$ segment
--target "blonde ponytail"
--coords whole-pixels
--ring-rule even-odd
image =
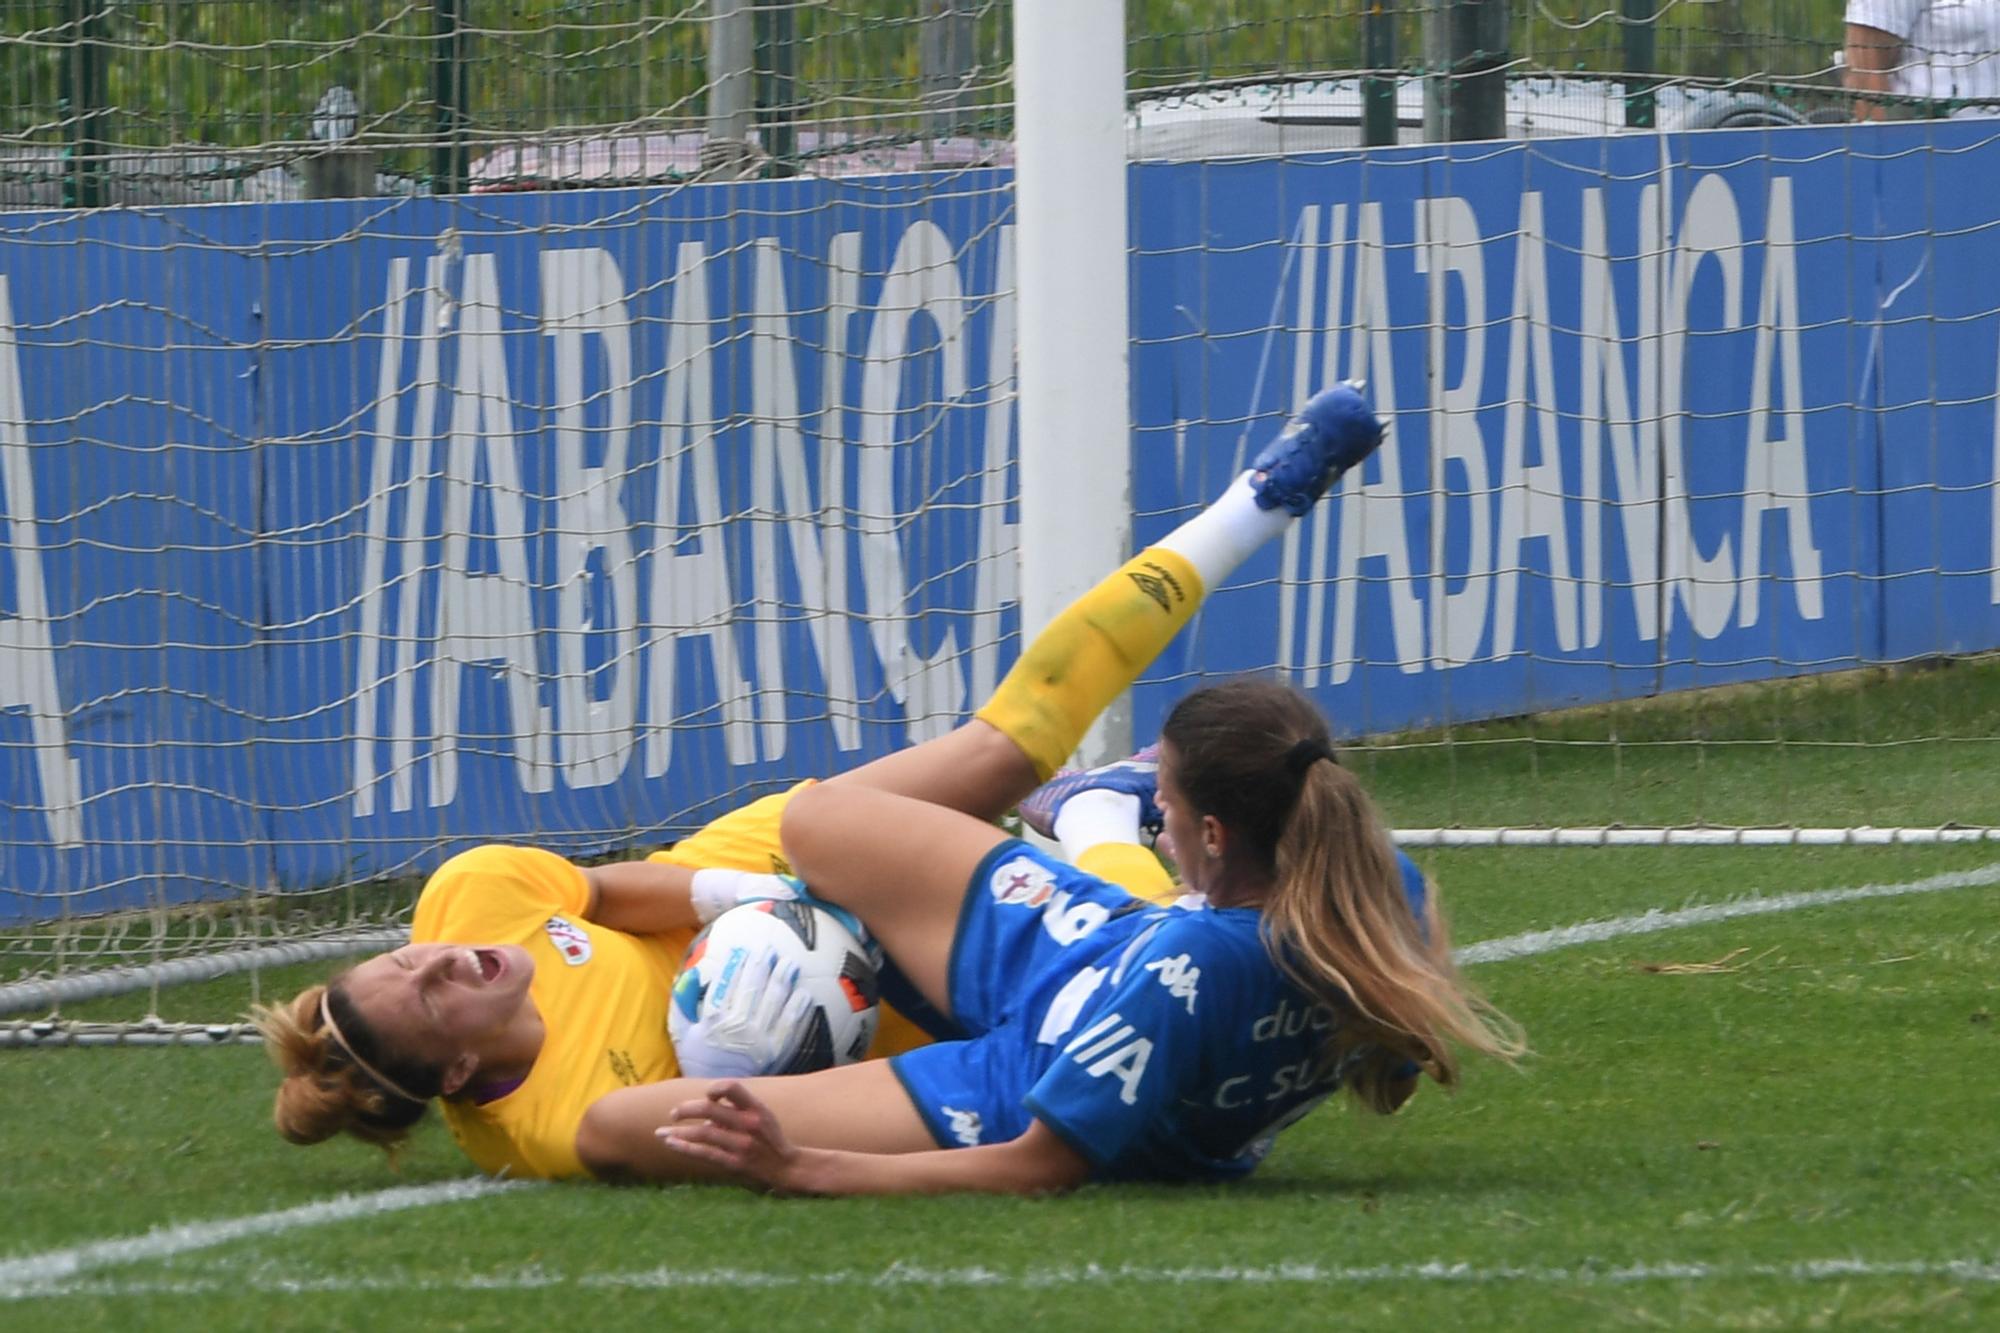
[[[1526,1049],[1518,1028],[1466,983],[1451,959],[1448,930],[1434,892],[1425,894],[1425,920],[1419,921],[1411,912],[1398,859],[1375,806],[1352,773],[1334,763],[1320,762],[1307,769],[1296,804],[1277,843],[1273,888],[1262,909],[1267,948],[1294,983],[1318,1000],[1349,1012],[1348,1020],[1336,1026],[1327,1058],[1349,1065],[1344,1081],[1359,1101],[1376,1111],[1391,1112],[1399,1101],[1396,1073],[1407,1061],[1447,1088],[1459,1083],[1457,1046],[1512,1062]]]
[[[1324,1057],[1358,1101],[1376,1111],[1390,1112],[1403,1100],[1406,1066],[1412,1064],[1447,1088],[1459,1082],[1458,1046],[1511,1062],[1525,1051],[1520,1030],[1467,984],[1451,960],[1448,931],[1434,893],[1426,893],[1421,922],[1412,910],[1396,852],[1383,821],[1359,781],[1336,761],[1324,720],[1307,697],[1275,681],[1239,680],[1194,692],[1177,704],[1161,733],[1174,753],[1177,783],[1196,813],[1216,817],[1230,833],[1230,858],[1271,886],[1260,904],[1265,945],[1275,963],[1308,997],[1335,1010]]]
[[[290,1142],[302,1145],[316,1144],[343,1132],[392,1153],[407,1139],[429,1104],[390,1093],[356,1065],[352,1055],[337,1043],[321,1018],[330,987],[315,984],[280,1006],[255,1006],[248,1017],[264,1037],[267,1052],[285,1075],[274,1100],[273,1119],[279,1133]]]

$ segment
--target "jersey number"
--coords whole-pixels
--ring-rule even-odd
[[[1103,925],[1110,915],[1110,909],[1099,903],[1087,901],[1071,905],[1072,894],[1066,890],[1058,890],[1043,910],[1042,923],[1047,934],[1058,944],[1066,946],[1086,937]]]

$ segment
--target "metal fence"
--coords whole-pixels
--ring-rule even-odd
[[[817,158],[921,144],[952,164],[980,158],[1009,135],[1010,5],[1000,0],[516,0],[502,7],[488,0],[0,0],[0,203],[41,206],[459,190],[550,182],[496,176],[491,154],[512,154],[513,170],[535,155],[600,154],[605,165],[570,182],[689,175],[721,166],[773,175],[812,169]],[[1835,0],[1604,0],[1336,0],[1129,0],[1129,66],[1134,98],[1291,80],[1352,80],[1361,93],[1368,142],[1394,142],[1399,89],[1421,79],[1431,84],[1426,138],[1462,137],[1493,125],[1505,83],[1531,77],[1592,75],[1616,81],[1631,125],[1651,124],[1656,82],[1754,89],[1805,115],[1837,116],[1842,9]]]

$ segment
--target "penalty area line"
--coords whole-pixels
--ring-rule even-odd
[[[80,1276],[94,1269],[169,1258],[246,1239],[264,1239],[289,1231],[525,1189],[533,1183],[477,1178],[352,1195],[245,1217],[159,1228],[136,1237],[107,1240],[0,1260],[0,1302],[82,1291]],[[1375,1269],[1337,1269],[1303,1265],[1244,1270],[1103,1268],[1058,1271],[1085,1274],[1063,1281],[1289,1281],[1322,1283],[1403,1280],[1478,1280],[1602,1281],[1725,1276],[1955,1276],[1970,1280],[2000,1280],[2000,1266],[1990,1261],[1955,1260],[1914,1266],[1827,1259],[1816,1266],[1782,1265],[1720,1270],[1697,1265],[1642,1266],[1629,1269],[1479,1269],[1443,1263]],[[1479,942],[1460,948],[1455,956],[1464,964],[1507,961],[1634,935],[1858,901],[1876,900],[2000,884],[2000,862],[1905,883],[1786,893],[1640,914]],[[1025,1285],[1055,1282],[1049,1275],[1017,1275],[969,1269],[925,1270],[898,1267],[879,1273],[765,1274],[722,1271],[578,1277],[578,1284],[692,1286],[923,1284],[916,1275],[934,1270],[933,1285]],[[532,1272],[509,1279],[467,1280],[457,1286],[556,1285],[568,1279],[539,1279]],[[194,1285],[161,1283],[128,1288],[170,1294]],[[340,1278],[346,1289],[361,1289],[362,1279]],[[417,1279],[396,1289],[426,1285]]]

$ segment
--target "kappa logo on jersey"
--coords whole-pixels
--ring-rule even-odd
[[[940,1109],[949,1120],[949,1132],[963,1147],[979,1146],[983,1131],[982,1119],[978,1111],[962,1110],[941,1104]]]
[[[1176,956],[1154,960],[1143,965],[1143,970],[1155,973],[1162,985],[1166,987],[1173,998],[1184,1001],[1189,1015],[1195,1012],[1200,969],[1190,965],[1190,955],[1184,952]]]
[[[568,965],[579,966],[588,962],[592,954],[592,942],[582,927],[560,916],[553,916],[546,922],[544,928],[552,944]]]
[[[1048,868],[1025,856],[1019,856],[995,868],[990,881],[990,891],[998,903],[1038,908],[1047,903],[1053,894],[1054,875]]]
[[[1153,1041],[1140,1035],[1114,1011],[1079,1034],[1063,1048],[1091,1077],[1100,1078],[1111,1075],[1121,1083],[1120,1100],[1128,1106],[1136,1103],[1138,1090],[1153,1049]]]

